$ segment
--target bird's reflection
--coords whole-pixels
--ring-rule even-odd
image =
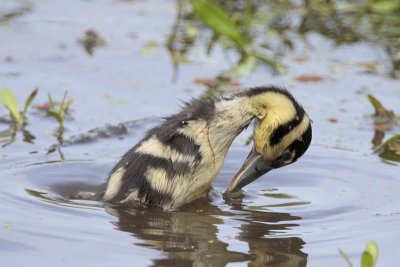
[[[105,210],[118,218],[112,222],[119,230],[131,233],[139,240],[135,245],[141,245],[162,251],[166,256],[159,259],[153,259],[154,266],[223,266],[232,262],[244,262],[251,266],[306,266],[307,260],[307,255],[301,251],[304,244],[302,239],[295,237],[276,237],[276,233],[286,232],[290,228],[297,227],[295,221],[302,218],[285,213],[281,213],[243,209],[239,203],[231,204],[225,211],[212,204],[208,199],[202,199],[191,203],[174,212],[164,212],[157,208],[150,208],[113,206],[107,205]],[[235,251],[235,244],[222,241],[230,238],[220,238],[219,227],[228,222],[232,230],[230,237],[235,236],[236,242],[242,243],[239,251]],[[242,244],[247,245],[244,250]]]

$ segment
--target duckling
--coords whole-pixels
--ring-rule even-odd
[[[290,93],[284,89],[273,87],[258,87],[245,90],[221,93],[206,99],[196,99],[186,104],[180,112],[166,118],[162,124],[148,131],[146,136],[123,156],[110,173],[100,196],[103,201],[122,204],[137,203],[161,207],[165,210],[171,210],[202,196],[207,193],[213,180],[220,171],[229,148],[236,137],[254,120],[253,148],[239,171],[233,178],[227,190],[229,192],[236,192],[269,171],[292,163],[305,153],[310,144],[312,136],[311,122],[304,110]]]

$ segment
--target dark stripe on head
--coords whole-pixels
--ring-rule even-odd
[[[300,139],[297,139],[287,148],[291,151],[295,150],[295,157],[293,158],[293,162],[295,161],[305,153],[309,146],[311,142],[312,138],[312,128],[310,123],[307,129],[303,134]]]
[[[245,96],[250,97],[269,92],[281,94],[285,96],[292,102],[295,109],[296,113],[295,117],[290,121],[282,125],[279,125],[272,133],[269,141],[271,146],[279,143],[286,134],[287,134],[294,128],[300,124],[305,114],[305,112],[301,105],[298,103],[291,93],[284,89],[271,86],[269,87],[260,87],[252,88],[246,91],[239,93],[238,96]]]
[[[279,143],[285,135],[286,135],[302,122],[305,112],[302,108],[301,110],[296,110],[296,116],[290,121],[289,122],[279,126],[273,131],[270,137],[269,141],[271,146]]]

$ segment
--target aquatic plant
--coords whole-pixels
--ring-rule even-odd
[[[400,162],[400,133],[388,139],[382,143],[383,139],[385,136],[385,131],[392,130],[398,123],[398,118],[394,112],[384,107],[382,103],[375,97],[369,93],[368,98],[370,102],[373,106],[375,110],[373,117],[374,121],[374,128],[375,132],[373,140],[372,139],[374,153],[379,153],[379,156],[385,160],[394,161]]]
[[[27,111],[33,100],[36,97],[38,90],[37,88],[34,90],[32,92],[28,97],[25,102],[23,110],[20,109],[19,105],[14,93],[9,89],[5,88],[1,88],[3,89],[0,89],[0,101],[3,106],[9,111],[10,119],[11,117],[12,126],[17,130],[21,129],[24,125],[26,122],[26,115]]]
[[[227,13],[212,1],[206,0],[190,0],[194,12],[200,20],[213,30],[217,34],[231,41],[237,50],[241,52],[241,57],[236,68],[235,73],[244,71],[249,72],[255,65],[255,61],[256,59],[269,65],[279,72],[284,72],[284,67],[282,64],[256,49],[253,39],[249,37],[249,35],[242,34],[240,30],[239,24],[234,21]],[[239,22],[240,23],[250,26],[252,18],[252,12],[245,12]],[[248,5],[248,11],[252,8]]]
[[[58,104],[54,101],[53,100],[50,93],[48,95],[49,107],[46,112],[50,116],[56,119],[59,124],[59,129],[64,129],[64,116],[65,114],[68,110],[73,101],[72,100],[72,99],[67,97],[69,93],[65,92],[62,101]]]
[[[400,134],[398,134],[388,139],[380,145],[374,150],[375,153],[379,153],[379,157],[380,157],[386,160],[400,162]]]
[[[388,129],[392,129],[396,123],[396,116],[393,111],[390,110],[384,107],[380,101],[377,98],[370,94],[368,94],[368,98],[370,102],[373,106],[375,110],[374,119],[375,128],[377,128],[377,125],[379,125],[383,124],[388,125],[386,127],[382,126],[380,128]]]
[[[361,256],[361,267],[374,267],[376,264],[378,257],[379,251],[377,243],[374,241],[369,241],[366,246],[366,247]],[[344,258],[350,267],[354,266],[351,261],[349,257],[340,249],[339,250],[340,255]]]
[[[65,128],[64,127],[64,117],[73,101],[72,99],[68,97],[68,94],[66,90],[63,97],[61,102],[53,101],[53,97],[52,99],[50,92],[48,95],[48,106],[46,110],[47,115],[56,119],[59,125],[58,129],[56,130],[54,134],[60,144],[64,143],[63,142],[63,136]]]
[[[176,71],[179,63],[185,63],[189,61],[185,56],[197,41],[204,42],[208,54],[217,43],[228,49],[233,49],[238,52],[239,58],[229,70],[217,76],[216,80],[223,84],[227,81],[235,80],[250,73],[261,61],[271,66],[278,72],[284,71],[284,67],[279,60],[279,56],[294,48],[300,37],[312,32],[316,32],[335,41],[338,45],[363,41],[369,42],[380,46],[387,51],[391,61],[391,67],[384,70],[383,66],[375,62],[359,63],[370,72],[384,71],[394,77],[400,75],[400,41],[398,29],[400,25],[400,1],[394,0],[376,1],[316,1],[312,0],[300,1],[285,1],[273,0],[269,1],[253,0],[244,1],[240,0],[231,1],[191,0],[187,2],[182,0],[177,0],[177,17],[167,42],[167,46]]]
[[[1,121],[10,125],[9,129],[4,130],[0,132],[0,142],[6,143],[2,146],[5,146],[15,141],[15,137],[18,131],[22,131],[23,137],[25,142],[31,143],[35,138],[25,127],[27,119],[26,118],[26,114],[33,100],[37,96],[38,89],[35,89],[28,97],[25,102],[23,110],[20,109],[18,102],[13,92],[10,89],[4,88],[0,90],[0,101],[3,106],[8,110],[9,114],[9,119],[5,118],[1,118]]]

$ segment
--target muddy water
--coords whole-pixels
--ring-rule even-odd
[[[372,127],[372,109],[366,99],[367,93],[373,93],[388,107],[399,113],[400,86],[398,82],[379,74],[369,75],[359,63],[378,62],[383,69],[388,61],[382,48],[366,43],[336,47],[333,42],[315,34],[307,35],[305,44],[300,38],[294,50],[281,60],[291,68],[287,74],[273,77],[267,68],[261,67],[241,82],[244,87],[265,84],[285,85],[299,99],[314,121],[312,147],[298,163],[270,173],[247,187],[240,197],[226,198],[222,195],[230,179],[241,165],[249,150],[244,144],[249,133],[239,136],[231,150],[222,171],[214,183],[215,192],[208,199],[200,200],[173,212],[163,212],[158,209],[131,209],[71,198],[78,191],[95,191],[101,184],[119,157],[139,140],[146,130],[157,122],[156,118],[176,112],[181,101],[204,93],[204,89],[192,82],[196,78],[210,77],[230,66],[218,46],[208,58],[201,46],[191,51],[191,63],[180,66],[177,81],[172,82],[174,73],[169,56],[163,45],[172,25],[175,14],[175,3],[160,3],[156,1],[101,1],[97,2],[75,1],[64,4],[47,1],[5,1],[4,11],[23,10],[20,15],[0,24],[0,86],[12,88],[21,103],[34,87],[41,88],[36,104],[45,102],[49,91],[57,100],[66,89],[74,100],[72,116],[66,123],[65,139],[84,133],[93,128],[143,118],[150,118],[129,126],[127,134],[61,147],[62,156],[58,153],[47,154],[47,149],[58,141],[52,135],[57,123],[36,111],[30,111],[27,128],[36,138],[33,144],[24,143],[19,133],[16,142],[0,149],[0,266],[69,266],[73,265],[108,266],[345,266],[345,261],[339,256],[338,249],[345,251],[357,266],[361,252],[368,240],[375,240],[381,249],[377,266],[397,266],[400,208],[400,182],[398,165],[384,162],[371,152]],[[88,28],[95,28],[107,42],[107,46],[96,49],[93,56],[88,56],[77,41]],[[326,78],[319,83],[303,83],[296,81],[296,77],[305,74],[319,74]],[[300,63],[292,59],[300,56],[307,57],[308,61]],[[149,50],[148,41],[157,44]]]

